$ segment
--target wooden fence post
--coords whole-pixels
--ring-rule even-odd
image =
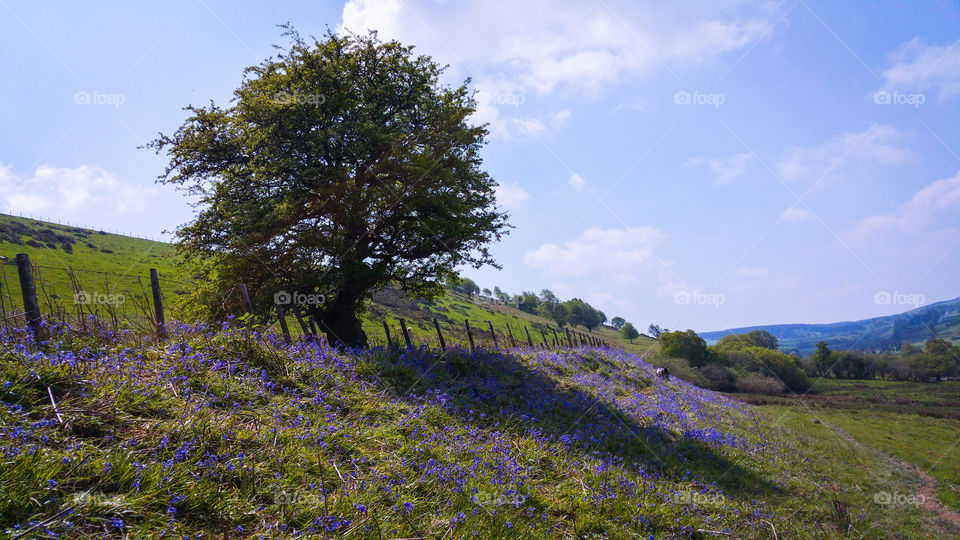
[[[473,337],[471,329],[469,324],[469,320],[465,318],[465,325],[470,345],[470,348],[471,352],[475,350],[475,346]]]
[[[534,346],[528,329],[524,324],[524,329],[526,333],[526,335],[528,339],[528,343],[531,348]]]
[[[538,328],[540,329],[543,341],[543,346],[546,347],[548,346],[548,343],[546,335],[543,327],[541,326]]]
[[[507,325],[508,335],[510,339],[511,345],[514,348],[516,348],[516,342],[512,334],[512,331],[508,322]]]
[[[446,351],[446,346],[444,338],[442,334],[440,326],[437,319],[433,317],[433,322],[435,327],[442,350]]]
[[[151,268],[150,273],[151,286],[156,319],[158,336],[161,341],[165,341],[167,337],[165,325],[164,311],[162,301],[162,295],[159,282],[157,269]]]
[[[239,286],[240,291],[245,310],[252,316],[254,314],[252,304],[249,295],[247,287],[245,284],[241,283]]]
[[[488,320],[488,323],[492,337],[494,348],[499,348],[498,345],[497,340],[492,322]]]
[[[560,346],[561,344],[556,331],[555,329],[551,328],[554,337],[554,341],[553,345],[556,346]]]
[[[35,340],[40,341],[42,329],[42,321],[31,264],[28,255],[22,253],[16,255],[16,258],[24,306],[24,310],[28,325],[33,335]]]
[[[294,306],[293,311],[304,336],[309,340],[312,336],[307,325],[306,324],[303,319],[299,306]]]
[[[413,344],[407,328],[405,320],[402,318],[399,319],[401,326],[402,333],[406,344],[406,348],[413,348]]]
[[[276,308],[278,313],[280,327],[284,335],[285,341],[288,345],[292,343],[292,339],[287,325],[286,316],[285,312],[281,304],[276,304]]]
[[[566,332],[567,343],[568,347],[573,347],[573,343],[571,337],[569,328],[564,328],[565,334]]]
[[[392,347],[393,343],[391,337],[388,324],[386,320],[384,320],[383,323],[385,334],[387,341],[388,347]]]

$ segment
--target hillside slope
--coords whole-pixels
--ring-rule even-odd
[[[7,264],[0,266],[0,293],[6,306],[22,304],[14,259],[17,253],[27,253],[35,265],[41,265],[40,277],[44,287],[40,295],[57,296],[68,301],[75,290],[66,269],[72,268],[83,289],[93,292],[121,292],[130,297],[143,296],[150,268],[157,268],[171,308],[178,295],[189,291],[190,273],[179,266],[174,246],[170,244],[0,214],[0,255],[8,258]],[[435,343],[437,339],[432,319],[437,318],[451,343],[468,344],[463,319],[470,319],[478,343],[493,345],[487,322],[493,323],[501,345],[507,345],[508,327],[518,342],[526,342],[525,326],[536,344],[543,342],[538,328],[543,326],[552,341],[553,322],[508,306],[482,302],[448,290],[445,296],[433,301],[406,298],[394,289],[388,288],[375,294],[363,322],[364,328],[372,342],[385,342],[383,326],[385,320],[393,330],[393,339],[400,339],[398,319],[404,318],[411,329],[415,343]],[[655,341],[641,337],[630,344],[611,328],[600,328],[591,333],[609,343],[636,353],[645,353],[656,347]],[[294,331],[297,325],[291,320]]]
[[[74,538],[178,536],[403,538],[608,537],[767,537],[945,535],[958,533],[921,508],[875,505],[876,492],[908,493],[911,479],[902,473],[874,474],[882,463],[856,450],[845,452],[815,426],[800,432],[750,407],[676,380],[661,380],[644,360],[621,351],[592,347],[559,352],[520,348],[498,353],[487,351],[372,350],[348,355],[309,342],[286,347],[278,338],[233,329],[179,328],[164,346],[104,338],[52,343],[41,351],[16,332],[0,331],[0,419],[0,530],[9,535],[61,535]]]
[[[793,350],[803,354],[809,354],[815,350],[817,341],[826,341],[832,348],[842,350],[851,349],[880,351],[897,349],[904,342],[921,343],[931,336],[932,331],[940,337],[948,339],[960,339],[960,297],[927,305],[899,314],[863,320],[825,324],[787,324],[736,328],[699,334],[710,343],[714,343],[727,334],[738,334],[758,330],[767,330],[779,339],[781,349],[787,351]]]

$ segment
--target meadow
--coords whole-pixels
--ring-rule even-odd
[[[275,334],[225,325],[220,327],[176,326],[168,343],[157,344],[131,332],[78,336],[64,328],[49,328],[51,339],[39,345],[21,330],[3,329],[0,452],[0,528],[13,537],[187,536],[400,538],[419,537],[695,537],[884,537],[959,534],[955,525],[922,506],[876,504],[877,493],[913,493],[917,478],[866,448],[844,448],[827,426],[791,409],[766,411],[674,379],[658,378],[653,366],[634,354],[609,348],[476,350],[374,349],[341,352],[310,341],[287,346]]]

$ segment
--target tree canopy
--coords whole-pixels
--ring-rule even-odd
[[[176,230],[178,246],[188,258],[202,259],[222,291],[245,282],[262,313],[281,291],[320,295],[325,300],[304,305],[333,343],[354,346],[367,344],[358,316],[372,291],[389,283],[417,296],[432,297],[440,293],[444,279],[460,266],[496,265],[487,247],[507,232],[507,215],[496,209],[495,181],[483,168],[479,153],[487,134],[486,127],[467,122],[476,105],[467,83],[450,88],[438,82],[444,68],[396,41],[382,42],[375,35],[325,35],[322,40],[306,40],[287,27],[291,44],[274,57],[248,69],[229,106],[186,107],[190,117],[171,135],[161,135],[148,145],[158,153],[165,152],[171,161],[159,181],[179,185],[196,197],[198,212],[194,220]]]

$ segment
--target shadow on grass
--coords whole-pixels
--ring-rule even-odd
[[[575,387],[573,383],[549,376],[524,364],[517,356],[502,351],[480,350],[473,353],[459,349],[451,349],[442,354],[422,348],[373,355],[380,360],[375,378],[378,384],[388,386],[405,401],[415,402],[414,396],[440,392],[448,397],[438,405],[467,424],[483,425],[530,436],[538,432],[551,441],[558,442],[585,456],[611,457],[643,475],[652,474],[676,479],[690,477],[706,483],[715,483],[729,494],[747,497],[779,489],[751,471],[732,462],[711,445],[699,440],[686,438],[659,426],[643,425],[612,403]],[[626,378],[603,369],[618,370],[616,365],[600,366],[595,358],[584,358],[582,365],[572,366],[565,375],[592,374],[608,379],[611,392],[624,396],[660,382],[643,377]]]

